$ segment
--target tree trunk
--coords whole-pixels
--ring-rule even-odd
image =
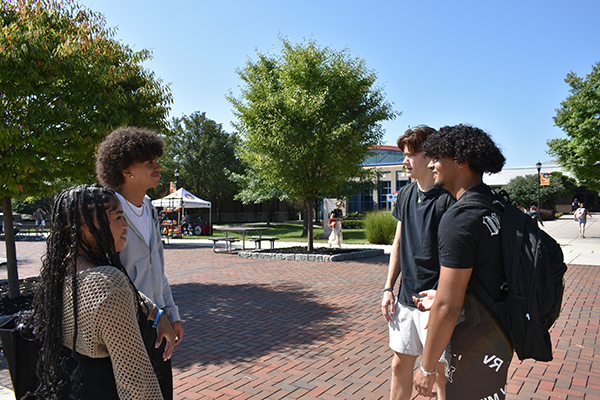
[[[9,288],[9,292],[8,294],[10,299],[14,299],[20,296],[20,292],[16,254],[16,250],[14,233],[11,202],[9,196],[3,197],[3,217],[4,221],[5,243],[7,262],[7,273]]]
[[[313,222],[314,200],[314,197],[306,200],[306,215],[305,219],[307,222],[308,249],[308,252],[313,251],[314,247]]]

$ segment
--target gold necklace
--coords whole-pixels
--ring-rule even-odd
[[[125,199],[126,201],[126,203],[130,209],[134,214],[135,215],[139,218],[140,218],[143,216],[145,209],[143,201],[142,202],[141,206],[142,210],[141,214],[138,215],[127,199]]]

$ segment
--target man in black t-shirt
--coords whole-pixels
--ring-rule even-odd
[[[459,125],[452,127],[444,127],[427,139],[423,146],[424,154],[432,158],[429,167],[433,171],[435,186],[446,188],[458,201],[442,217],[438,232],[438,244],[440,263],[440,277],[437,292],[431,310],[427,336],[420,367],[417,371],[414,381],[418,394],[431,397],[434,379],[429,376],[436,366],[436,362],[450,340],[451,346],[451,364],[447,374],[446,396],[448,400],[505,399],[507,374],[512,355],[512,349],[498,320],[474,297],[466,292],[470,283],[477,281],[495,301],[503,300],[502,284],[505,279],[503,270],[500,233],[500,216],[488,208],[471,202],[475,199],[491,203],[492,191],[481,179],[484,172],[494,173],[501,171],[505,159],[490,137],[480,129],[468,126]],[[464,320],[455,326],[463,305],[466,312]]]
[[[386,283],[382,292],[381,312],[389,326],[389,346],[394,352],[392,363],[391,400],[409,400],[412,396],[412,383],[415,360],[422,352],[427,332],[425,328],[429,315],[429,311],[420,311],[413,302],[413,297],[422,295],[429,289],[434,289],[439,277],[439,265],[437,247],[437,230],[441,215],[455,201],[446,190],[433,188],[433,175],[427,166],[430,160],[422,155],[421,143],[436,130],[426,126],[419,126],[409,130],[398,139],[398,147],[404,152],[404,163],[407,175],[415,181],[402,189],[399,194],[392,215],[398,219],[396,234],[390,257],[390,261]],[[437,392],[439,400],[445,400],[444,356],[440,356],[437,370]],[[401,272],[401,284],[397,299],[394,298],[394,286]]]

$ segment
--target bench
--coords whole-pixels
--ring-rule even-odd
[[[274,236],[252,236],[248,239],[254,241],[255,245],[255,250],[260,249],[261,249],[261,242],[264,241],[270,241],[270,248],[274,250],[274,242],[279,239],[278,237]]]
[[[232,251],[232,243],[239,240],[237,237],[210,237],[212,238],[208,238],[213,241],[213,252],[218,253],[222,252],[226,252],[231,253]],[[217,250],[216,246],[217,245],[215,244],[220,241],[225,241],[225,250]]]
[[[14,228],[15,233],[14,238],[16,240],[22,240],[32,238],[41,240],[46,238],[41,232],[36,232],[36,227],[34,223],[30,223],[18,223]],[[2,231],[0,236],[4,237],[6,233]],[[46,229],[45,232],[49,232]]]
[[[23,239],[28,238],[34,237],[36,239],[45,239],[44,235],[40,232],[37,232],[35,223],[26,223],[21,223],[14,228],[19,229],[19,232],[15,236],[15,240]],[[48,232],[47,227],[43,231]]]

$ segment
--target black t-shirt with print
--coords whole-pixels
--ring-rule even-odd
[[[392,215],[402,222],[400,244],[401,278],[401,284],[397,299],[403,305],[415,307],[412,298],[422,291],[434,288],[439,278],[439,266],[437,244],[437,232],[440,218],[444,211],[450,207],[455,201],[451,194],[445,190],[432,189],[424,193],[420,191],[417,183],[413,181],[411,185],[405,186],[399,194]],[[406,195],[406,201],[402,201]]]
[[[501,245],[500,228],[501,216],[492,210],[477,204],[469,204],[469,200],[478,199],[482,202],[491,204],[491,200],[494,196],[492,190],[486,185],[482,184],[468,190],[461,197],[443,216],[438,231],[438,240],[440,263],[442,267],[461,269],[473,268],[470,282],[476,280],[494,300],[498,301],[502,300],[505,293],[501,288],[505,278]],[[498,322],[491,313],[482,311],[482,321],[472,319],[467,310],[467,319],[457,327],[451,343],[458,346],[460,338],[456,338],[456,331],[473,331],[469,339],[465,339],[465,343],[474,346],[473,338],[487,336]],[[469,303],[471,296],[467,296],[464,307],[468,310],[474,305]],[[476,329],[471,328],[476,325]]]

